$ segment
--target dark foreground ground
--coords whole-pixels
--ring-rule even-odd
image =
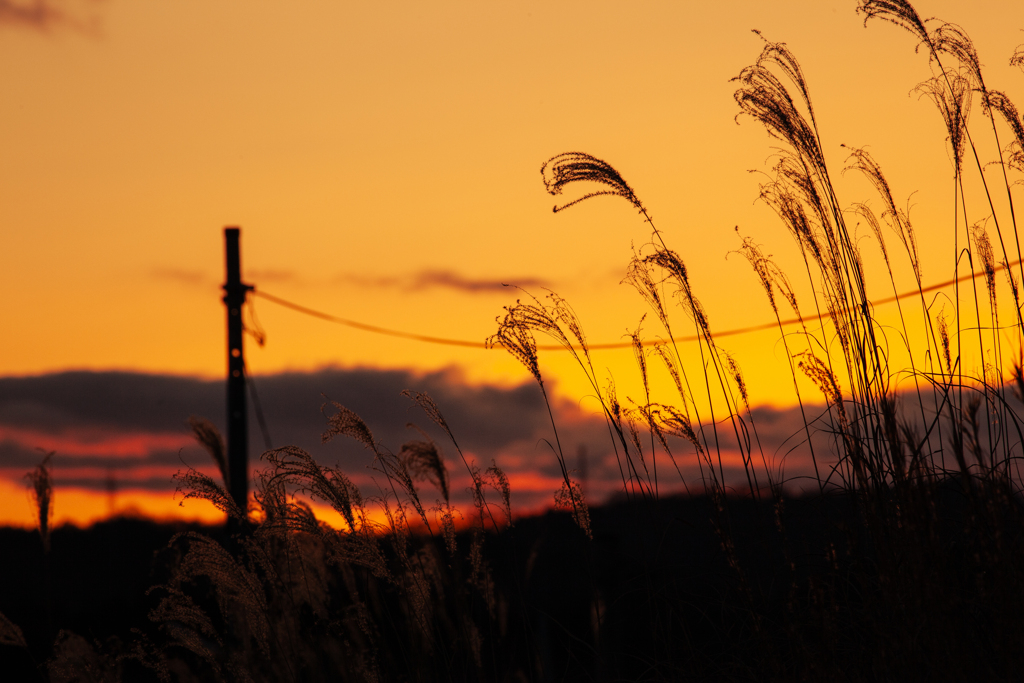
[[[381,649],[376,672],[383,680],[962,680],[966,674],[981,680],[1020,680],[1024,675],[1024,577],[1020,516],[1011,510],[986,527],[977,525],[977,511],[953,484],[923,522],[900,510],[892,524],[842,495],[785,500],[781,509],[773,503],[731,499],[721,508],[708,498],[675,498],[652,503],[615,503],[591,510],[594,541],[588,541],[567,515],[554,513],[516,521],[515,526],[485,540],[483,553],[493,581],[495,604],[477,610],[482,652],[475,667],[457,656],[458,641],[434,641],[429,662],[404,661],[403,599],[379,597],[378,612],[392,615],[378,624],[379,641],[400,643]],[[167,545],[176,532],[195,530],[226,542],[224,530],[118,518],[87,529],[63,528],[53,531],[48,558],[37,533],[0,528],[0,612],[21,628],[29,648],[0,644],[0,680],[156,680],[157,674],[139,663],[140,637],[159,647],[165,634],[148,619],[161,594],[149,587],[167,583],[182,554]],[[359,680],[351,671],[333,675],[330,655],[291,655],[316,660],[263,671],[262,680]],[[169,647],[164,653],[182,660],[169,670],[175,680],[219,680],[184,648]],[[324,614],[300,613],[295,626],[313,642],[331,629],[331,612],[349,609],[335,600]],[[436,600],[457,603],[467,575],[437,587]],[[224,680],[245,680],[245,675],[223,669]],[[979,528],[988,530],[990,538],[977,538]]]

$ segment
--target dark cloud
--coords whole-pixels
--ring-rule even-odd
[[[31,428],[58,434],[75,429],[95,427],[116,431],[181,432],[186,430],[184,421],[193,413],[215,415],[223,410],[223,383],[186,377],[120,372],[66,372],[32,377],[0,378],[0,425]]]
[[[472,294],[507,293],[506,283],[530,289],[550,288],[550,283],[543,279],[527,277],[499,279],[473,279],[449,270],[425,270],[414,274],[402,276],[364,276],[348,274],[340,275],[332,280],[335,285],[352,285],[363,288],[396,289],[405,292],[415,292],[438,288],[449,289]],[[161,267],[150,270],[151,277],[194,287],[204,287],[219,286],[219,281],[209,273],[201,270],[172,267]],[[283,269],[265,269],[253,268],[242,273],[244,280],[260,287],[281,284],[308,285],[295,271]]]
[[[406,440],[423,438],[408,423],[426,429],[443,449],[451,472],[454,492],[464,499],[469,480],[450,441],[411,400],[401,395],[403,389],[426,392],[437,402],[465,454],[483,468],[494,460],[510,475],[514,504],[525,508],[549,504],[559,484],[560,470],[553,451],[556,440],[538,387],[532,383],[509,387],[467,384],[454,370],[423,374],[408,371],[364,369],[326,369],[307,373],[283,373],[253,378],[273,446],[296,445],[310,452],[322,464],[340,466],[358,482],[370,484],[372,456],[360,443],[342,437],[325,444],[321,440],[334,401],[359,413],[382,445],[396,452]],[[19,479],[40,461],[43,451],[54,450],[54,474],[57,485],[78,485],[104,492],[112,475],[120,486],[174,491],[171,475],[184,464],[211,469],[209,457],[191,441],[187,420],[192,414],[207,417],[222,429],[226,390],[222,380],[120,372],[67,372],[40,376],[0,378],[0,478]],[[581,412],[574,401],[553,405],[558,433],[570,469],[587,470],[587,485],[593,498],[600,499],[621,490],[626,465],[617,460],[604,419]],[[798,410],[755,409],[759,439],[770,466],[790,478],[812,473]],[[678,466],[689,484],[700,487],[700,467],[690,445],[673,441]],[[675,465],[659,452],[658,460],[645,463],[653,478],[655,469],[662,490],[681,489]],[[724,454],[722,467],[731,486],[746,483],[739,456],[731,452],[728,433],[720,428]],[[258,468],[264,440],[253,415],[249,421],[252,464]],[[814,438],[821,457],[829,451],[829,438],[825,432]]]
[[[0,0],[0,24],[9,24],[43,28],[64,20],[64,12],[56,7],[54,3],[47,0],[33,0],[26,2],[18,2],[14,0]]]
[[[481,293],[508,292],[506,283],[528,288],[540,288],[551,287],[549,282],[538,278],[472,279],[449,270],[426,270],[409,276],[379,277],[366,277],[355,275],[343,275],[336,278],[339,283],[350,283],[365,287],[398,288],[407,291],[420,291],[432,288],[447,288],[474,294]]]
[[[57,27],[66,27],[82,30],[95,30],[98,20],[94,12],[95,1],[87,2],[80,0],[0,0],[0,25],[31,28],[38,30],[47,30]]]
[[[312,373],[285,373],[253,378],[274,446],[297,445],[313,453],[323,464],[338,465],[360,478],[372,460],[359,443],[344,439],[320,443],[326,424],[323,405],[332,400],[359,413],[382,444],[396,452],[406,440],[421,437],[406,425],[412,422],[430,431],[445,451],[455,478],[459,475],[455,451],[424,413],[400,392],[405,389],[428,392],[438,403],[464,451],[484,466],[507,455],[518,471],[558,476],[551,454],[536,446],[542,438],[551,438],[547,414],[538,388],[532,384],[509,388],[468,385],[452,372],[426,374],[398,371],[328,369]],[[164,489],[173,490],[170,474],[184,463],[206,466],[208,458],[197,446],[164,447],[169,437],[178,437],[180,443],[189,444],[187,420],[190,415],[206,416],[222,429],[225,397],[224,382],[174,376],[113,372],[69,372],[32,377],[0,378],[0,477],[17,478],[39,462],[44,450],[58,451],[52,462],[56,481],[61,484],[61,470],[129,473],[138,468],[165,467]],[[575,449],[577,441],[588,444],[591,452],[599,452],[600,423],[594,420],[591,430],[567,424],[564,436]],[[256,420],[250,417],[251,458],[257,466],[263,442]],[[106,478],[100,474],[92,481],[96,490],[104,490]],[[81,485],[91,480],[74,473],[69,480]],[[111,443],[111,453],[103,454],[101,445]]]

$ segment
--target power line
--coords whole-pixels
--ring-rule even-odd
[[[377,334],[442,345],[488,349],[486,343],[425,335],[384,328],[333,315],[307,307],[254,288],[251,294],[295,311],[330,322]],[[876,306],[882,305],[913,297],[985,276],[985,271],[979,271],[929,286],[876,300],[871,303]],[[713,332],[714,337],[726,337],[777,328],[781,323],[777,321]],[[782,320],[781,325],[786,326],[822,320],[829,317],[829,313],[822,313],[806,317],[794,317]],[[632,348],[632,341],[612,343],[588,344],[590,350],[602,350]],[[565,351],[565,347],[559,344],[537,344],[538,350]],[[675,338],[680,342],[692,342],[701,339],[697,334]],[[998,272],[1019,264],[1021,259],[1007,264],[1000,264],[993,269]],[[663,343],[657,340],[643,341],[643,346],[653,346]]]
[[[258,424],[264,441],[265,449],[269,451],[273,448],[272,442],[267,424],[262,408],[254,380],[248,372],[247,367],[243,366],[243,375],[253,401],[253,405]]]
[[[262,291],[252,291],[255,295],[282,306],[316,318],[373,333],[431,343],[465,347],[486,348],[485,343],[437,337],[399,331],[367,324],[352,320],[332,315],[303,306]]]

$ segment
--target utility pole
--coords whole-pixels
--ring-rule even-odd
[[[223,287],[225,294],[223,298],[227,311],[228,366],[227,387],[227,411],[228,433],[227,440],[228,478],[227,485],[229,493],[244,515],[247,510],[248,484],[248,463],[246,385],[243,347],[242,307],[246,299],[246,295],[253,287],[241,282],[239,241],[240,233],[239,227],[226,227],[224,231],[226,260],[226,281]]]

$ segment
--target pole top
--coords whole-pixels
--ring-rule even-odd
[[[251,291],[255,288],[241,281],[240,252],[239,244],[240,228],[236,226],[228,226],[224,228],[226,265],[226,281],[223,286],[226,294],[223,300],[230,306],[239,306],[244,303],[246,292]]]

